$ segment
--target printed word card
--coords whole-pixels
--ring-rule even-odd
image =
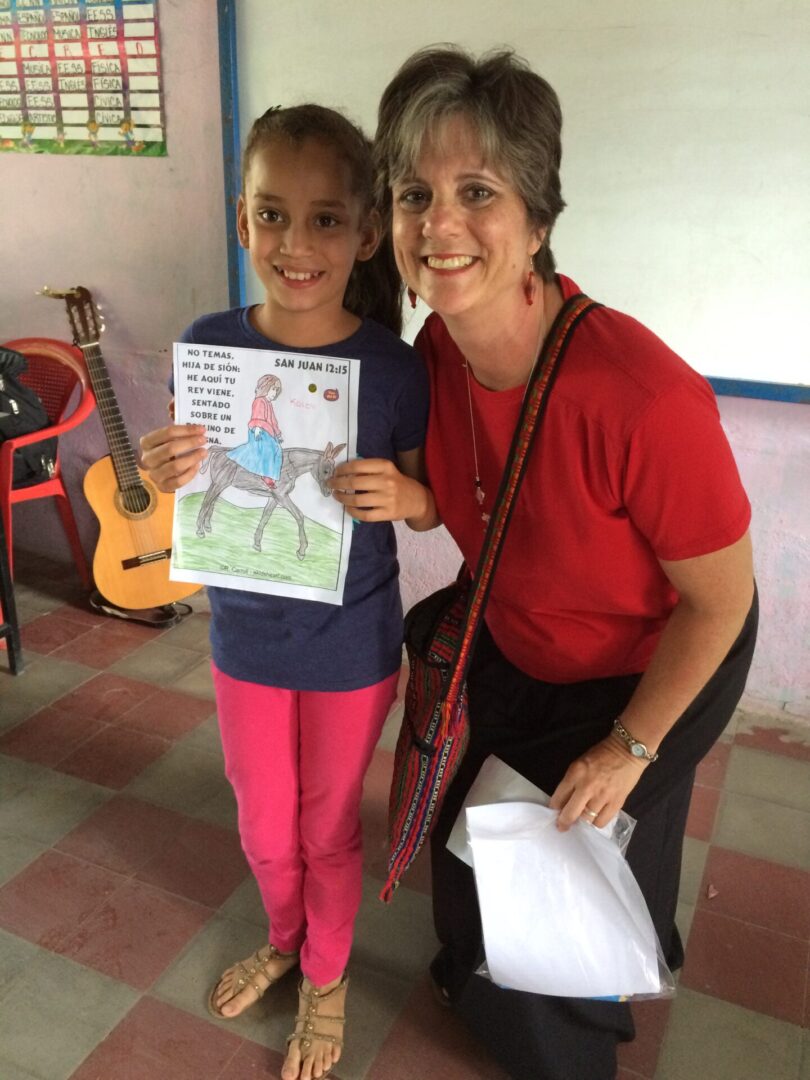
[[[161,84],[157,1],[130,0],[66,2],[60,0],[0,0],[0,150],[43,153],[166,156],[165,123]]]

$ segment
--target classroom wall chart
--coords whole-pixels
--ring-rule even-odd
[[[157,0],[147,3],[131,0],[64,2],[57,0],[0,0],[0,151],[70,154],[165,156],[167,152],[160,66]]]

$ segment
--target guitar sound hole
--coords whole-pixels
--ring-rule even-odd
[[[138,516],[148,513],[152,505],[152,496],[146,486],[140,485],[116,493],[116,501],[123,512],[129,515]]]

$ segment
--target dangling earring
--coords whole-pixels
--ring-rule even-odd
[[[417,295],[413,289],[409,287],[407,290],[407,294],[411,309],[415,309],[417,302]]]
[[[534,303],[537,289],[537,281],[534,269],[533,256],[529,255],[529,259],[530,267],[524,283],[524,294],[527,305],[531,307]]]

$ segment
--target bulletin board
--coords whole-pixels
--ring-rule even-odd
[[[67,154],[166,156],[166,147],[159,60],[158,1],[124,0],[0,0],[0,151]]]
[[[798,402],[810,402],[810,109],[810,6],[803,0],[568,0],[565,5],[516,0],[500,5],[474,0],[461,5],[412,0],[405,6],[391,0],[365,5],[352,0],[310,0],[306,3],[218,0],[231,301],[254,302],[262,296],[235,238],[234,206],[239,189],[239,138],[268,106],[314,101],[340,108],[373,135],[379,95],[399,65],[416,49],[435,42],[454,42],[475,52],[510,45],[556,88],[564,108],[562,190],[567,203],[551,242],[559,267],[596,299],[638,318],[709,379],[717,393]]]

